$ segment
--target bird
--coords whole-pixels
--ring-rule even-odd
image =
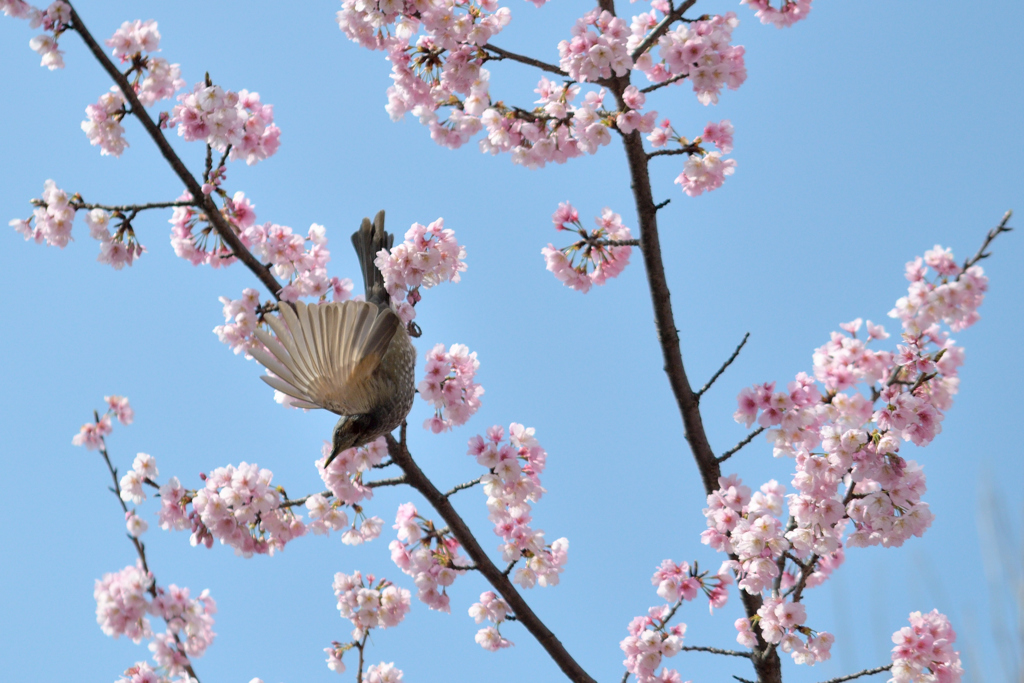
[[[260,376],[264,382],[292,398],[295,406],[310,409],[325,409],[341,416],[333,430],[331,451],[324,464],[324,469],[344,450],[365,445],[399,426],[409,413],[415,394],[415,352],[406,327],[391,306],[383,275],[373,262],[380,249],[390,250],[395,236],[384,231],[384,211],[379,211],[372,222],[366,217],[352,238],[365,283],[365,301],[324,302],[311,304],[280,302],[279,316],[267,315],[264,319],[275,334],[258,327],[254,333],[266,349],[257,346],[250,350],[251,355],[273,374]]]

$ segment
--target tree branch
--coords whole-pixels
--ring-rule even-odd
[[[483,477],[479,477],[471,481],[460,484],[455,486],[443,495],[445,498],[449,498],[457,492],[459,491],[468,489],[480,483],[482,478]]]
[[[397,441],[388,433],[387,440],[390,454],[393,460],[404,472],[409,484],[423,495],[447,524],[478,570],[509,605],[518,619],[534,637],[570,680],[580,683],[595,683],[593,678],[587,674],[568,652],[557,638],[539,618],[503,572],[495,566],[463,520],[453,507],[446,496],[439,491],[417,465],[403,443]]]
[[[664,368],[681,416],[690,450],[698,468],[706,493],[710,494],[718,488],[718,479],[721,474],[720,463],[713,453],[704,428],[697,399],[689,383],[684,366],[662,258],[657,222],[657,210],[652,194],[648,165],[649,160],[640,133],[635,131],[621,137],[625,148],[640,230],[641,249],[654,313],[656,330],[664,361]],[[781,683],[781,662],[775,649],[769,646],[758,633],[758,643],[751,658],[759,683]],[[761,596],[739,591],[748,618],[755,615],[762,604]],[[616,81],[614,93],[621,109],[624,105],[623,92],[628,84],[628,77]]]
[[[748,340],[751,333],[747,332],[740,343],[732,354],[711,378],[695,395],[698,401],[701,397],[735,360]]]
[[[400,485],[408,483],[407,478],[403,475],[401,476],[369,482],[364,485],[370,488],[393,486]]]
[[[136,213],[147,210],[166,208],[173,208],[187,206],[192,206],[195,202],[187,201],[155,202],[140,204],[118,205],[110,205],[71,200],[68,205],[77,210],[90,210],[99,208],[110,212],[131,213]]]
[[[690,74],[678,74],[662,82],[648,86],[640,90],[640,92],[647,94],[687,78]]]
[[[92,54],[116,84],[131,107],[131,111],[139,120],[166,160],[192,196],[192,204],[203,211],[223,241],[231,250],[256,276],[275,298],[279,298],[279,293],[282,287],[266,266],[259,262],[245,246],[222,214],[212,198],[203,194],[201,185],[189,171],[139,100],[131,84],[107,55],[87,29],[74,8],[68,2],[71,15],[72,29],[79,34]]]
[[[633,51],[630,56],[634,62],[664,34],[675,21],[679,20],[686,11],[696,3],[696,0],[686,0],[677,8],[669,12],[652,30]]]
[[[735,651],[712,647],[698,646],[683,646],[681,651],[692,651],[707,652],[720,655],[739,657],[749,659],[752,657],[753,653],[749,652]]]
[[[997,227],[989,231],[981,247],[975,255],[965,261],[962,270],[966,270],[981,260],[991,255],[985,251],[996,237],[1000,234],[1012,231],[1013,228],[1006,226],[1012,215],[1012,210],[1008,210],[1004,215]]]
[[[105,437],[100,436],[101,446],[99,450],[105,462],[114,484],[110,489],[117,499],[125,515],[128,515],[128,508],[125,502],[121,497],[121,491],[116,468],[114,468],[110,460],[106,445]],[[145,553],[145,546],[138,538],[128,535],[135,548],[143,568],[152,579],[148,592],[154,599],[158,595],[156,578],[150,570]],[[176,633],[173,635],[177,651],[185,660],[184,668],[191,678],[199,682],[198,678],[179,638]],[[99,415],[94,413],[97,424],[99,421]]]
[[[724,462],[726,460],[752,441],[758,435],[765,431],[765,427],[759,427],[752,432],[735,446],[724,453],[716,459],[718,463]]]
[[[490,50],[498,56],[488,55],[489,60],[498,61],[507,59],[535,67],[544,71],[556,74],[563,77],[568,78],[568,74],[559,67],[536,59],[508,51],[489,43],[483,46],[483,50]]]
[[[864,670],[856,673],[830,679],[821,683],[841,683],[864,676],[871,675],[889,670],[892,668],[892,664],[888,665]]]

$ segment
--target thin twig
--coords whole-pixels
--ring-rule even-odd
[[[821,683],[841,683],[864,676],[875,674],[890,670],[892,668],[892,664],[865,670],[855,673],[826,680]]]
[[[651,31],[632,52],[630,56],[633,62],[634,62],[664,34],[675,21],[679,20],[686,11],[696,3],[696,0],[686,0],[677,8],[669,12]]]
[[[489,43],[483,46],[483,50],[488,50],[493,52],[498,56],[488,55],[489,59],[495,61],[506,59],[519,62],[552,73],[568,78],[568,74],[559,67],[536,59],[508,51]]]
[[[444,494],[444,498],[448,498],[454,494],[459,491],[468,489],[480,483],[482,478],[482,476],[471,481],[456,485],[454,487]]]
[[[110,460],[105,441],[105,437],[100,437],[101,445],[99,450],[105,462],[114,484],[110,489],[117,499],[126,517],[129,511],[126,503],[121,497],[121,491],[116,468],[114,468]],[[158,594],[156,577],[149,568],[144,545],[138,538],[128,535],[129,540],[133,543],[142,566],[148,576],[152,579],[148,591],[152,597],[156,598]],[[192,679],[199,683],[199,680],[190,662],[182,644],[177,634],[173,634],[174,639],[178,653],[184,658],[185,662],[183,667]],[[94,413],[96,417],[96,422],[99,423],[99,415]]]
[[[192,198],[193,205],[202,210],[222,240],[231,250],[257,277],[273,296],[278,299],[282,286],[267,267],[258,260],[245,246],[212,199],[202,193],[202,186],[190,172],[168,142],[159,127],[152,119],[139,100],[131,84],[110,59],[86,27],[74,8],[68,3],[72,23],[71,28],[80,35],[90,51],[110,77],[114,80],[122,94],[131,106],[132,112],[138,119],[174,172],[185,185]]]
[[[751,652],[735,651],[712,647],[698,646],[683,646],[681,651],[691,651],[708,652],[714,654],[739,657],[749,659],[753,656]]]
[[[1005,214],[997,227],[989,231],[981,247],[975,255],[965,261],[962,270],[966,271],[970,267],[979,261],[991,255],[985,252],[991,242],[1000,234],[1014,230],[1006,225],[1012,216],[1012,210],[1008,210]]]
[[[696,392],[695,395],[698,401],[701,397],[736,359],[744,346],[748,340],[751,333],[747,332],[740,343],[728,359],[701,389]]]
[[[664,81],[647,87],[640,90],[640,92],[647,94],[648,93],[653,92],[664,87],[671,85],[688,77],[689,73],[684,74],[678,74]]]
[[[334,496],[330,490],[326,490],[321,492],[307,495],[297,499],[287,499],[278,506],[280,508],[286,508],[303,505],[311,498],[317,495],[321,495],[328,499]]]
[[[765,427],[760,427],[752,432],[735,446],[724,453],[716,459],[716,462],[720,463],[726,460],[752,441],[758,435],[765,431]]]

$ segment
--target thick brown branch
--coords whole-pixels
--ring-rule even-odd
[[[572,657],[557,638],[539,618],[503,572],[495,566],[463,520],[443,493],[439,491],[417,465],[404,445],[395,440],[393,436],[387,435],[389,452],[393,460],[404,472],[409,484],[424,496],[450,528],[452,533],[462,546],[479,571],[508,604],[517,618],[552,658],[569,679],[578,683],[594,683],[594,681]]]
[[[149,115],[139,100],[131,84],[107,55],[87,29],[75,9],[71,7],[72,28],[80,35],[93,55],[116,84],[131,106],[131,111],[138,119],[156,145],[165,159],[193,197],[193,205],[202,210],[221,238],[234,254],[251,270],[274,297],[278,298],[282,285],[274,278],[269,269],[257,260],[245,246],[210,197],[203,194],[201,185],[190,172],[175,152],[157,125]]]

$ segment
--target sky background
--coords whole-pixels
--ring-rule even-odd
[[[227,188],[251,196],[259,218],[305,230],[314,222],[326,225],[332,248],[331,274],[359,279],[347,237],[361,219],[384,207],[393,232],[443,216],[469,254],[462,282],[428,291],[418,308],[420,358],[434,343],[464,343],[478,353],[484,406],[466,426],[436,437],[418,427],[431,411],[420,401],[409,418],[411,452],[441,489],[480,475],[464,443],[494,423],[531,425],[550,456],[534,526],[570,540],[569,563],[559,587],[526,591],[526,598],[586,670],[600,682],[622,679],[620,642],[631,618],[660,603],[649,576],[665,557],[716,568],[723,558],[699,543],[705,500],[662,366],[640,255],[619,278],[585,296],[562,287],[545,269],[540,249],[555,240],[549,217],[560,201],[572,200],[587,225],[608,205],[636,230],[624,155],[617,141],[596,155],[533,172],[479,153],[474,142],[455,152],[438,147],[413,118],[393,124],[384,111],[389,64],[345,39],[335,23],[336,2],[82,2],[76,7],[98,40],[106,39],[125,19],[157,19],[163,56],[180,65],[190,86],[206,73],[225,88],[257,90],[283,130],[279,154],[255,167],[230,164]],[[658,217],[687,373],[699,387],[749,332],[742,355],[701,402],[712,447],[721,453],[747,433],[731,417],[740,388],[811,370],[811,354],[840,323],[860,316],[899,329],[885,314],[905,291],[904,263],[938,243],[952,247],[959,261],[973,253],[1007,209],[1023,210],[1024,5],[1004,0],[955,5],[917,2],[816,3],[808,20],[784,31],[766,27],[738,3],[701,0],[697,12],[738,12],[734,43],[745,45],[748,81],[713,108],[700,105],[687,85],[648,101],[687,135],[726,117],[735,125],[737,171],[720,190],[691,200],[672,184],[683,163],[677,156],[652,162],[655,199],[673,201]],[[136,561],[99,455],[71,446],[71,438],[108,393],[128,396],[136,410],[135,425],[115,428],[108,449],[123,473],[139,450],[156,456],[161,482],[171,475],[196,488],[199,473],[242,460],[269,468],[293,496],[322,490],[313,463],[335,420],[329,413],[288,411],[275,404],[256,364],[234,355],[210,331],[222,321],[220,295],[234,298],[257,281],[245,268],[194,268],[169,249],[169,212],[151,212],[134,225],[149,253],[120,273],[95,261],[98,248],[80,217],[66,250],[26,243],[12,230],[0,233],[0,268],[10,280],[0,351],[7,359],[0,402],[6,487],[0,508],[7,525],[0,598],[0,660],[9,679],[112,681],[149,651],[102,635],[94,619],[93,580]],[[970,680],[1014,681],[1003,653],[1014,650],[1010,585],[995,559],[1001,551],[1020,580],[1024,468],[1020,442],[1024,232],[1000,236],[984,266],[991,282],[979,325],[953,336],[967,349],[960,393],[933,445],[904,453],[924,464],[935,524],[901,549],[854,549],[832,580],[806,594],[809,626],[836,634],[832,660],[811,668],[785,663],[786,681],[812,682],[889,662],[890,638],[912,611],[937,608],[952,618]],[[321,648],[349,638],[350,622],[339,617],[331,587],[334,572],[361,569],[416,590],[388,557],[395,507],[410,500],[431,514],[409,488],[380,489],[368,509],[387,522],[381,539],[359,548],[344,546],[337,535],[299,539],[278,556],[241,559],[227,547],[190,548],[187,533],[159,531],[154,499],[140,507],[152,527],[144,538],[158,582],[210,590],[218,604],[215,644],[194,664],[203,683],[333,681]],[[0,217],[25,217],[47,178],[93,202],[171,201],[183,189],[136,122],[127,123],[128,149],[121,159],[100,156],[79,128],[85,108],[112,85],[74,33],[61,38],[68,68],[54,73],[39,67],[26,23],[3,17],[0,22],[4,125],[0,133]],[[450,615],[431,612],[417,600],[402,626],[373,634],[368,660],[395,662],[409,681],[558,681],[560,673],[526,631],[512,623],[502,630],[517,647],[489,654],[472,642],[478,627],[465,612],[487,586],[471,573],[455,582]],[[587,3],[519,4],[497,45],[550,61]],[[702,599],[687,604],[676,617],[689,625],[687,644],[735,648],[736,592],[725,609],[710,619]],[[726,464],[753,488],[774,477],[791,488],[792,467],[759,438]],[[754,675],[745,661],[686,652],[666,662],[697,683]],[[492,97],[531,107],[539,72],[501,64],[492,68]],[[454,502],[488,550],[497,547],[479,489],[459,493]],[[194,173],[201,172],[202,147],[173,140]]]

